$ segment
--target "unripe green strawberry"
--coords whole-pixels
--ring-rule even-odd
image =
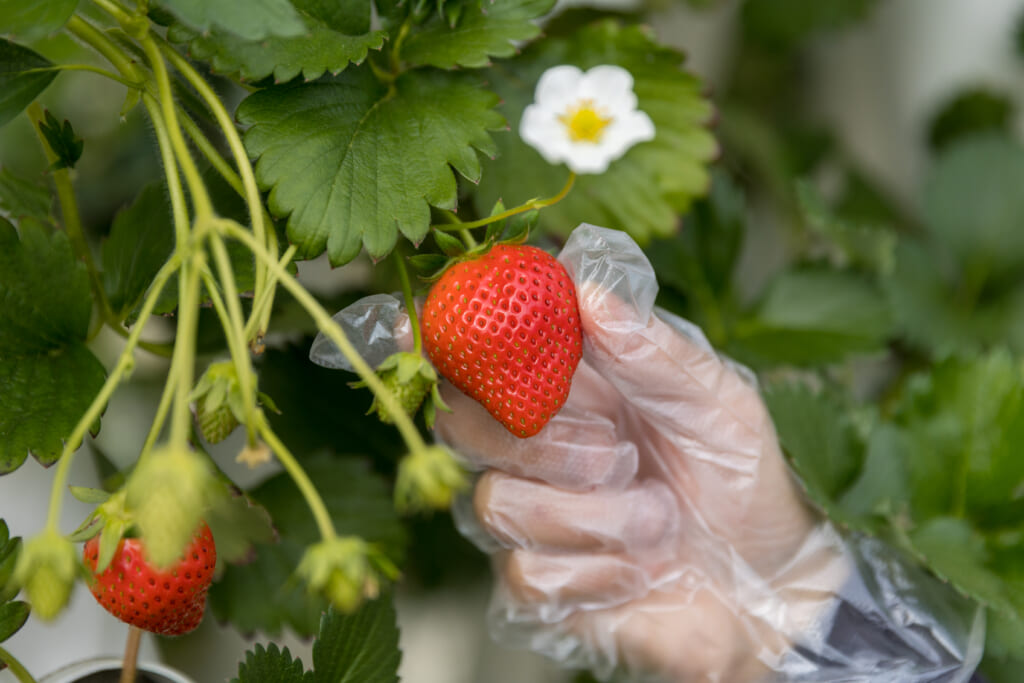
[[[458,262],[446,271],[432,287],[423,309],[424,348],[440,373],[462,391],[479,402],[512,433],[522,438],[534,435],[566,404],[572,377],[582,356],[582,334],[574,284],[562,264],[542,250],[528,245],[498,244],[482,255]]]
[[[195,401],[197,424],[204,439],[210,443],[217,443],[223,440],[237,428],[244,417],[244,404],[236,369],[230,360],[211,364],[204,373],[189,398]]]
[[[410,417],[416,414],[426,398],[425,417],[428,425],[432,425],[437,408],[447,409],[437,392],[438,378],[437,373],[427,360],[418,354],[409,352],[397,352],[385,359],[376,369],[376,373],[388,391],[394,395],[401,407]],[[388,424],[394,424],[394,416],[385,403],[376,397],[368,413],[376,412],[381,421]],[[352,387],[366,387],[366,382],[352,383]]]
[[[95,573],[100,552],[98,535],[85,544],[83,555],[84,564],[93,573],[94,579],[90,587],[95,598],[106,610],[119,619],[147,631],[164,635],[182,635],[195,629],[201,621],[216,562],[216,550],[212,533],[206,524],[202,522],[181,558],[167,569],[160,570],[150,563],[144,541],[139,538],[124,538],[118,545],[110,565],[101,573]]]

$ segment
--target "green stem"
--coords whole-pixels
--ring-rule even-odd
[[[422,353],[422,337],[416,308],[412,290],[410,280],[404,260],[398,248],[394,253],[395,260],[401,282],[404,300],[405,304],[412,328],[414,341],[414,352],[418,355]]]
[[[253,308],[246,326],[245,339],[253,339],[256,332],[255,325],[265,317],[264,311],[269,312],[272,308],[278,279],[274,273],[268,273],[268,285],[264,290],[263,294],[254,299]],[[291,244],[279,260],[279,264],[282,268],[286,268],[297,250],[297,245]]]
[[[432,225],[431,228],[448,231],[466,230],[484,226],[497,221],[503,220],[515,215],[536,209],[541,209],[556,204],[566,197],[574,184],[577,175],[571,171],[568,178],[562,189],[555,195],[546,199],[534,199],[514,208],[492,216],[469,222],[460,222],[449,225]]]
[[[170,358],[172,354],[173,345],[152,343],[141,340],[136,345],[141,349],[158,356],[166,358]],[[125,339],[129,336],[129,331],[123,328],[117,320],[106,320],[106,326]]]
[[[252,230],[258,242],[267,246],[272,256],[277,259],[277,247],[276,240],[269,240],[264,219],[264,209],[253,169],[243,143],[232,119],[220,99],[209,85],[182,56],[164,41],[161,46],[171,63],[195,89],[207,105],[217,121],[230,148],[241,178],[250,215]],[[258,295],[266,285],[266,268],[257,264],[254,285],[254,294]]]
[[[94,73],[133,89],[141,89],[141,84],[137,82],[133,82],[110,71],[93,65],[83,64],[59,64],[51,66],[30,69],[19,72],[23,74],[38,73],[56,71],[81,71]]]
[[[226,303],[226,310],[222,307],[218,310],[239,380],[239,388],[245,402],[246,426],[253,437],[253,418],[256,409],[253,371],[246,344],[244,318],[241,307],[234,274],[226,247],[220,234],[212,230],[209,236],[211,248],[224,292]],[[210,282],[206,285],[210,291],[212,301],[220,296],[211,273]]]
[[[73,454],[81,444],[87,430],[100,416],[114,390],[133,363],[133,351],[145,326],[145,322],[151,314],[163,289],[170,277],[179,267],[179,260],[172,257],[160,270],[154,279],[153,284],[142,306],[139,317],[139,321],[131,331],[114,368],[108,376],[103,386],[89,407],[79,420],[66,441],[54,475],[48,513],[47,528],[57,531],[60,515],[63,493],[66,486]]]
[[[394,42],[390,57],[390,64],[392,80],[401,73],[401,57],[400,55],[403,44],[411,29],[412,16],[405,20],[401,26]]]
[[[78,38],[99,52],[131,82],[141,83],[145,80],[142,72],[133,60],[101,31],[76,15],[72,15],[64,27]]]
[[[100,307],[103,319],[107,317],[110,311],[104,287],[84,233],[78,207],[68,169],[64,168],[51,171],[56,189],[63,219],[64,227],[77,258],[85,264],[93,294]],[[47,161],[52,166],[60,158],[50,147],[40,127],[45,118],[43,109],[37,100],[28,106],[28,114],[32,122]]]
[[[272,274],[276,275],[281,283],[306,310],[323,333],[336,345],[352,366],[359,377],[368,387],[374,395],[394,417],[396,426],[410,450],[414,452],[427,447],[417,429],[392,392],[385,387],[381,380],[354,348],[342,329],[308,291],[256,241],[250,233],[231,221],[222,220],[217,223],[232,237],[244,243],[258,260],[264,261]]]
[[[176,394],[176,380],[174,375],[170,373],[164,385],[160,400],[150,428],[145,441],[141,449],[137,464],[142,462],[150,453],[158,438],[166,421],[173,399]]]
[[[187,447],[191,418],[189,397],[194,381],[195,346],[198,323],[200,296],[200,273],[205,263],[205,254],[196,249],[182,265],[179,277],[179,293],[178,320],[173,357],[169,375],[174,377],[176,388],[173,409],[171,414],[170,441],[175,446],[183,449]]]
[[[156,79],[161,113],[167,130],[174,155],[183,174],[191,196],[196,215],[195,219],[198,223],[214,215],[212,203],[200,174],[192,159],[178,122],[176,109],[169,77],[162,55],[153,37],[147,33],[140,41]]]
[[[110,0],[92,0],[96,5],[112,16],[123,25],[131,22],[135,18],[120,6]]]
[[[9,670],[20,683],[37,683],[33,677],[15,657],[0,646],[0,662],[6,665]]]
[[[189,220],[186,200],[178,171],[168,130],[162,116],[159,104],[153,96],[147,93],[143,97],[143,101],[151,118],[156,136],[167,183],[176,238],[176,242],[179,246],[187,243],[189,238]]]
[[[336,537],[337,533],[325,504],[323,500],[307,474],[288,449],[272,430],[261,412],[258,417],[258,428],[260,435],[275,454],[298,488],[306,501],[313,515],[323,540],[330,540]]]
[[[464,224],[453,212],[447,211],[442,211],[442,215],[449,223],[455,227],[448,229],[452,231],[457,231],[459,236],[465,245],[467,250],[472,250],[478,245],[470,230],[463,228]]]

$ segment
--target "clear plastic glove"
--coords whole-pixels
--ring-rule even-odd
[[[640,249],[624,233],[583,225],[574,232],[559,258],[576,281],[586,349],[566,406],[539,434],[526,440],[512,436],[471,399],[449,386],[442,394],[454,412],[438,416],[437,435],[483,472],[472,495],[455,508],[460,528],[493,557],[497,583],[490,612],[493,635],[503,643],[537,650],[568,666],[588,668],[604,679],[619,671],[638,681],[825,681],[922,683],[967,681],[980,658],[984,639],[983,613],[926,574],[904,564],[878,542],[866,539],[844,540],[806,506],[782,456],[773,427],[750,372],[718,357],[695,326],[654,308],[656,276]],[[397,311],[387,319],[398,335],[384,345],[402,346],[409,320]],[[347,321],[355,328],[380,318],[365,307]],[[323,345],[313,359],[328,364]]]

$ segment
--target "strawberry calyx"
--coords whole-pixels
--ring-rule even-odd
[[[346,536],[325,539],[307,549],[295,571],[298,578],[302,579],[311,592],[322,595],[338,610],[348,613],[352,612],[366,599],[373,599],[379,596],[382,580],[395,580],[399,574],[397,567],[375,546],[358,537]]]
[[[460,262],[474,260],[486,254],[495,246],[501,244],[515,245],[524,243],[528,240],[530,232],[535,225],[539,214],[538,210],[534,209],[505,219],[497,220],[489,224],[484,239],[479,245],[469,248],[455,237],[436,227],[431,232],[438,247],[442,253],[420,254],[409,258],[410,264],[422,273],[421,279],[427,282],[435,282],[450,268]],[[490,213],[492,217],[502,214],[505,210],[504,204],[499,199]]]

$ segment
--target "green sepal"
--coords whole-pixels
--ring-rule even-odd
[[[84,147],[84,141],[76,135],[70,122],[66,118],[62,125],[50,111],[46,110],[44,114],[45,121],[39,123],[39,127],[49,146],[58,158],[50,165],[50,170],[58,170],[68,168],[73,168],[81,157]]]
[[[100,504],[105,502],[110,499],[111,495],[110,493],[101,489],[97,489],[93,488],[76,486],[70,486],[69,489],[73,497],[81,502],[89,504]]]
[[[536,224],[539,216],[539,210],[534,209],[518,214],[509,219],[505,235],[501,242],[504,244],[521,244],[526,242],[530,233]]]
[[[277,406],[273,399],[267,394],[263,392],[257,392],[257,398],[258,402],[261,406],[266,408],[275,414],[281,414],[281,410]]]
[[[465,245],[457,238],[443,231],[435,229],[433,232],[434,239],[437,245],[446,256],[453,257],[457,257],[465,254],[466,250]]]
[[[440,254],[431,253],[429,254],[419,254],[409,257],[408,261],[411,266],[419,272],[432,274],[443,270],[449,262],[448,258]]]
[[[506,225],[505,219],[488,224],[484,240],[485,243],[493,243],[498,239],[504,230]],[[496,202],[490,213],[490,217],[498,215],[505,211],[505,207],[503,201],[499,198]]]

